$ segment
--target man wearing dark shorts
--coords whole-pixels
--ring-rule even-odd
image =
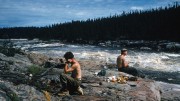
[[[138,76],[138,73],[136,69],[132,67],[129,67],[129,63],[127,62],[125,58],[127,54],[127,49],[122,49],[121,52],[121,56],[120,54],[117,58],[117,63],[118,71],[123,72],[130,74],[134,76]]]

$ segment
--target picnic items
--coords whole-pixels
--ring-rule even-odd
[[[113,76],[111,76],[107,78],[105,78],[106,80],[104,81],[111,82],[116,82],[122,84],[126,84],[128,80],[129,81],[137,81],[137,77],[132,77],[120,75],[119,77]]]

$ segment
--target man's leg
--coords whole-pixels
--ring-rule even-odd
[[[83,90],[80,86],[81,84],[81,80],[77,80],[79,86],[78,87],[76,90],[80,95],[84,95]]]
[[[67,76],[67,75],[62,73],[61,75],[60,73],[60,79],[62,86],[62,90],[66,89],[70,91],[68,92],[73,92],[77,90],[80,85],[80,82],[69,76]]]
[[[118,71],[130,74],[134,76],[138,76],[138,72],[135,68],[131,67],[126,67],[128,68],[124,67],[123,68],[119,68]]]
[[[61,91],[63,91],[67,90],[67,76],[66,78],[65,74],[60,74],[60,81],[62,86]]]
[[[125,72],[134,76],[138,76],[138,72],[136,68],[130,67],[126,68],[125,67]]]

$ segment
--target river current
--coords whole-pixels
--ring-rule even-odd
[[[105,47],[96,45],[91,45],[71,44],[65,44],[58,41],[51,41],[47,42],[47,41],[34,40],[20,39],[13,40],[12,41],[15,46],[15,47],[20,48],[26,51],[37,53],[39,53],[47,55],[51,57],[63,57],[63,54],[68,51],[72,51],[77,59],[82,60],[80,59],[90,60],[105,61],[105,62],[114,64],[116,63],[116,59],[119,54],[121,49],[127,47]],[[130,63],[129,65],[136,68],[144,69],[159,72],[163,72],[173,73],[173,75],[175,71],[176,77],[172,79],[180,79],[180,53],[174,52],[165,52],[161,51],[161,52],[145,49],[146,50],[134,48],[128,48],[128,54],[127,59]],[[167,80],[172,78],[170,77],[171,78],[167,78]],[[165,74],[160,74],[163,75]]]

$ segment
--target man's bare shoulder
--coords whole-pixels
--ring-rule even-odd
[[[120,55],[116,58],[119,59],[121,58],[121,55]]]
[[[116,58],[119,59],[124,59],[124,56],[120,55]]]
[[[72,67],[76,68],[80,68],[80,64],[78,62],[72,65],[74,66]]]

